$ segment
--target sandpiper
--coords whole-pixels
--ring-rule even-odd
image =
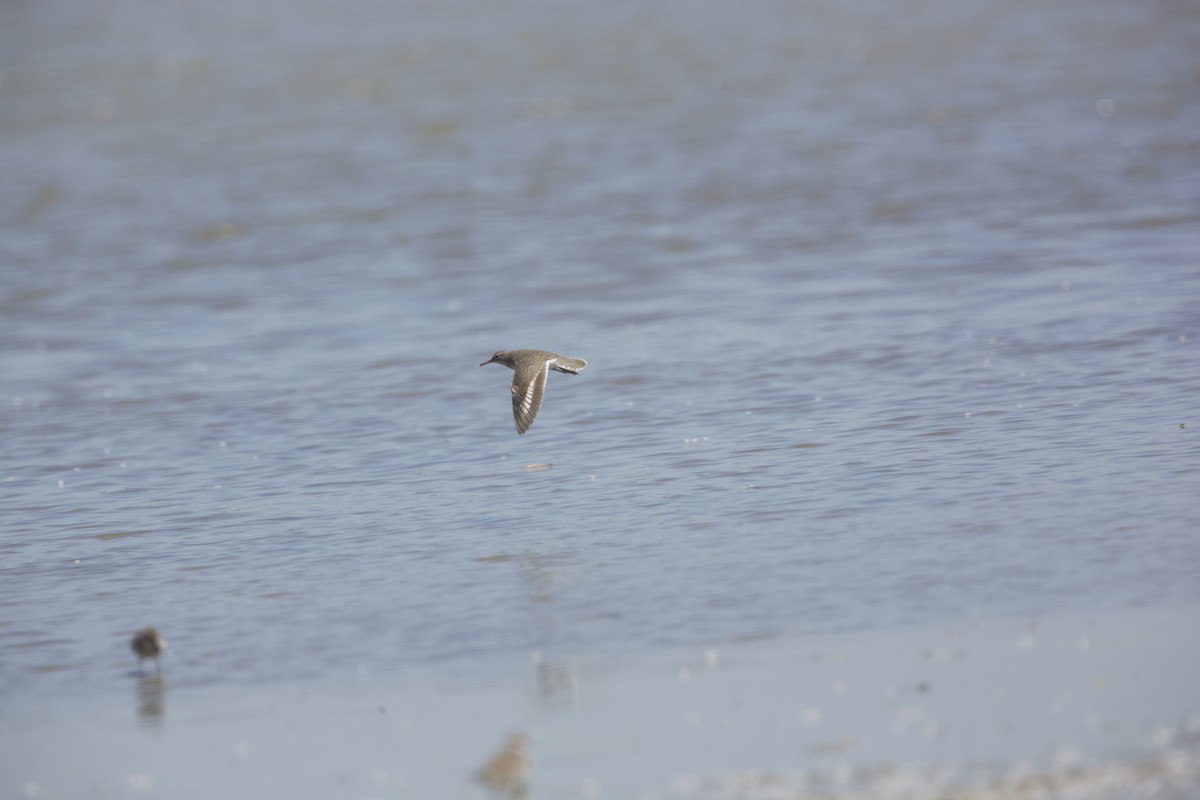
[[[491,363],[500,363],[514,370],[511,388],[514,420],[518,434],[523,435],[532,424],[539,410],[544,395],[548,374],[551,369],[568,374],[578,374],[588,363],[582,359],[561,356],[551,352],[539,350],[503,350],[495,353],[490,360],[483,362],[480,367]]]
[[[499,750],[476,773],[475,777],[490,793],[506,797],[515,798],[525,797],[528,790],[528,778],[531,766],[528,751],[528,738],[519,732],[509,736]]]
[[[166,642],[154,628],[146,628],[136,632],[130,643],[130,648],[139,657],[139,671],[145,659],[151,659],[155,660],[156,672],[159,668],[158,659],[162,651],[166,646]]]

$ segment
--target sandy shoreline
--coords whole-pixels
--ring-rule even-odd
[[[186,676],[168,660],[161,676],[114,676],[119,693],[86,701],[29,697],[7,697],[0,723],[0,793],[7,797],[292,797],[297,798],[482,797],[470,776],[509,731],[524,731],[532,741],[531,797],[718,798],[846,798],[1187,797],[1200,792],[1200,646],[1200,609],[1182,608],[1082,617],[994,622],[814,637],[662,653],[630,660],[532,656],[527,666],[476,679],[427,673],[385,679],[357,673],[342,684],[186,688]]]

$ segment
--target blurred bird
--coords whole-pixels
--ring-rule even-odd
[[[528,750],[528,738],[520,733],[514,733],[507,738],[502,746],[476,773],[476,778],[489,792],[511,798],[524,798],[528,790],[528,778],[531,766]]]
[[[130,648],[139,657],[139,670],[141,670],[145,659],[154,659],[156,671],[160,670],[158,659],[162,651],[166,647],[166,643],[156,629],[151,627],[140,630],[134,635],[130,643]]]

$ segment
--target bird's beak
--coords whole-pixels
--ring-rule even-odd
[[[479,366],[483,366],[494,362],[496,360],[493,358],[480,364]]]

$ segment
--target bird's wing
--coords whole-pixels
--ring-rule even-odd
[[[540,408],[544,394],[549,368],[548,361],[534,367],[528,367],[515,370],[511,387],[514,419],[518,434],[524,434],[532,424]]]

